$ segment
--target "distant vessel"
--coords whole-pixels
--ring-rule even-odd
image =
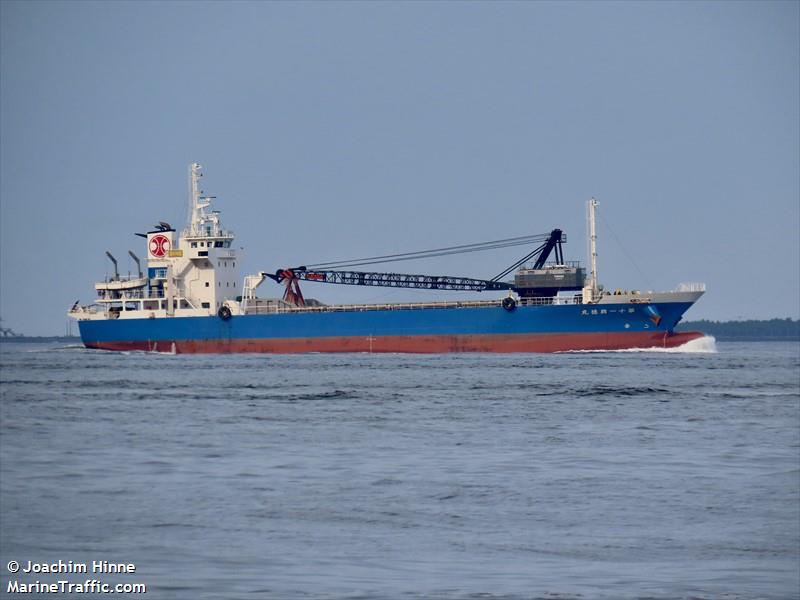
[[[704,335],[699,332],[674,332],[674,326],[705,291],[704,284],[684,284],[672,292],[605,291],[598,284],[594,198],[588,204],[591,270],[588,279],[579,263],[563,261],[562,243],[567,238],[558,228],[542,236],[529,236],[340,263],[353,266],[541,242],[540,246],[492,280],[455,277],[335,270],[326,265],[297,267],[245,276],[240,288],[234,234],[221,226],[219,210],[209,210],[213,198],[200,191],[201,166],[195,163],[190,166],[190,221],[179,237],[169,223],[161,222],[151,231],[139,235],[147,240],[147,265],[145,273],[137,256],[129,251],[139,270],[135,276],[120,276],[114,255],[106,252],[114,267],[114,275],[94,285],[98,298],[90,305],[75,304],[67,314],[78,321],[81,338],[87,348],[184,353],[266,352],[271,353],[326,352],[539,352],[676,347]],[[496,299],[404,303],[327,305],[302,297],[299,281],[446,290],[505,292]],[[257,298],[256,288],[269,277],[285,286],[283,298]],[[500,280],[517,268],[513,283]],[[553,253],[556,261],[546,262]]]

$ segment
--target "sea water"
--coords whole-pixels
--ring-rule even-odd
[[[800,594],[800,345],[793,343],[716,343],[706,338],[678,351],[487,355],[183,355],[103,352],[45,344],[3,344],[0,419],[0,593],[10,598],[9,583],[97,580],[146,584],[148,593],[133,597],[166,599],[419,598],[450,599],[797,598]],[[10,573],[8,563],[134,564],[135,572],[126,574]]]

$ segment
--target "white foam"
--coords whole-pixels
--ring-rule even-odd
[[[56,347],[48,346],[48,347],[29,349],[25,350],[26,353],[35,353],[58,352],[62,351],[87,350],[82,344],[70,344],[68,345],[60,346]]]
[[[713,354],[717,353],[716,341],[714,337],[708,335],[703,337],[691,340],[679,346],[670,348],[657,347],[643,348],[635,348],[611,350],[583,350],[569,351],[569,353],[640,353],[644,352],[649,353],[686,353]]]
[[[670,349],[665,349],[666,351],[686,353],[717,353],[716,339],[713,336],[707,335],[706,336],[692,340],[676,348]]]
[[[679,346],[670,348],[655,347],[649,348],[638,348],[615,350],[615,352],[648,352],[671,353],[699,353],[704,354],[717,353],[716,342],[714,336],[704,336],[704,337],[691,340]]]

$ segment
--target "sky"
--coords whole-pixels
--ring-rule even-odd
[[[117,255],[123,273],[133,269],[127,250],[146,256],[143,239],[133,236],[164,220],[182,229],[187,217],[187,165],[196,160],[205,167],[204,185],[244,254],[242,274],[301,264],[417,250],[545,232],[557,227],[567,232],[566,258],[586,261],[585,201],[598,198],[599,280],[607,288],[670,290],[682,282],[705,282],[709,291],[685,316],[686,320],[800,317],[800,2],[377,2],[1,2],[0,7],[0,314],[2,325],[28,335],[63,335],[72,303],[93,301],[94,283],[110,272],[105,250]],[[386,266],[403,272],[491,278],[526,253],[515,248]],[[428,299],[428,292],[308,284],[304,292],[325,302]],[[264,297],[281,294],[276,284],[267,281],[259,291]]]

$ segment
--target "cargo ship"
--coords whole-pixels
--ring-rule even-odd
[[[137,266],[137,274],[120,275],[116,257],[106,251],[114,272],[95,284],[96,299],[90,304],[75,303],[67,314],[78,322],[81,339],[86,348],[181,353],[409,352],[414,353],[486,352],[546,352],[677,347],[705,335],[699,332],[674,332],[675,325],[705,291],[704,284],[681,284],[675,291],[604,290],[597,278],[596,199],[588,201],[589,273],[577,262],[564,260],[562,245],[567,235],[558,228],[544,234],[421,251],[265,271],[239,279],[233,232],[222,227],[220,211],[211,209],[213,198],[200,190],[201,166],[195,163],[189,166],[189,220],[181,233],[163,221],[146,233],[135,234],[146,240],[146,267],[134,252],[127,251]],[[351,267],[509,247],[518,245],[537,245],[531,252],[491,280],[458,277],[355,271]],[[299,283],[398,287],[447,291],[487,292],[493,298],[374,304],[327,304],[304,297]],[[282,294],[265,298],[257,296],[258,287],[268,279],[282,286]],[[513,272],[513,280],[503,280]]]

